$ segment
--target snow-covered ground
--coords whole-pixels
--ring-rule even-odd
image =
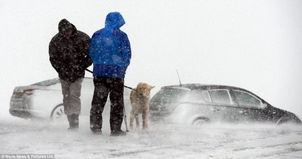
[[[128,133],[127,136],[117,137],[111,137],[108,128],[108,121],[104,121],[103,135],[95,135],[90,132],[89,127],[89,121],[87,116],[82,116],[79,131],[71,131],[67,130],[67,122],[57,122],[30,120],[25,120],[12,117],[1,118],[0,123],[0,146],[1,144],[0,154],[10,154],[14,153],[23,154],[54,154],[56,159],[79,158],[77,159],[110,158],[190,158],[194,159],[199,158],[228,159],[252,159],[256,158],[271,159],[298,159],[302,158],[302,127],[294,125],[286,125],[280,126],[260,124],[226,124],[218,123],[196,126],[166,123],[152,123],[150,129],[146,131],[140,130],[135,130]]]

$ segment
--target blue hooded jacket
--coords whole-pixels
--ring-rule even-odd
[[[93,69],[93,76],[111,77],[124,78],[125,74],[127,68],[130,63],[131,55],[131,51],[130,44],[128,39],[127,34],[120,30],[120,27],[124,25],[125,22],[122,16],[119,12],[112,12],[107,15],[105,24],[105,28],[99,30],[93,34],[90,45],[90,56],[93,61],[94,68]]]

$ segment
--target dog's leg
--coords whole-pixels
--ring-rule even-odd
[[[133,121],[134,123],[135,114],[133,110],[132,110],[130,114],[130,129],[133,129]]]
[[[140,123],[139,122],[139,117],[137,112],[135,115],[136,124],[136,128],[139,128]]]
[[[142,114],[143,124],[143,129],[147,129],[148,127],[148,121],[149,115],[147,110],[144,110]]]

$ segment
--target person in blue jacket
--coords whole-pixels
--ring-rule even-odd
[[[124,135],[126,134],[121,128],[124,112],[124,101],[123,97],[124,87],[124,79],[127,68],[130,63],[131,55],[130,43],[128,39],[127,34],[119,29],[125,24],[125,22],[122,16],[119,12],[112,12],[107,15],[105,24],[104,28],[97,31],[93,34],[90,45],[90,56],[93,62],[93,68],[94,84],[95,88],[90,113],[90,129],[95,133],[101,133],[102,125],[102,113],[109,94],[111,104],[110,115],[110,123],[111,135],[115,136]]]

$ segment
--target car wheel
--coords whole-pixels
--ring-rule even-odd
[[[210,122],[210,119],[205,117],[199,117],[195,118],[192,122],[192,125],[202,125],[206,123]]]
[[[64,105],[62,104],[58,104],[60,105],[55,106],[52,111],[50,117],[52,120],[57,120],[61,118],[65,115],[64,110]]]

